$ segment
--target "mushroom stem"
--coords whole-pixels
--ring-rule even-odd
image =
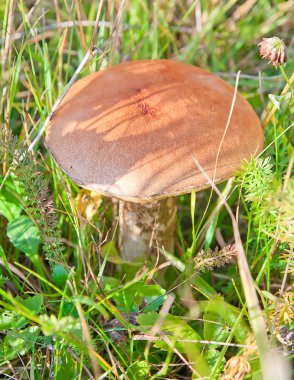
[[[152,255],[156,256],[162,246],[169,253],[174,253],[174,241],[176,225],[176,203],[175,198],[171,197],[144,204],[122,201],[120,201],[119,214],[119,243],[120,253],[123,258],[128,261],[135,261],[144,260],[151,257]]]

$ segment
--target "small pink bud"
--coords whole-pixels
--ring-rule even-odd
[[[263,59],[269,59],[270,62],[277,68],[279,64],[283,65],[286,63],[287,59],[286,50],[285,45],[283,40],[277,37],[273,37],[271,38],[263,38],[262,41],[258,44],[260,51],[260,55],[261,55]]]

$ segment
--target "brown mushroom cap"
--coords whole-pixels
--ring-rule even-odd
[[[138,202],[143,202],[201,189],[208,186],[207,179],[197,170],[193,157],[197,159],[208,175],[217,182],[231,177],[243,159],[260,152],[265,141],[260,121],[248,102],[238,93],[231,120],[223,141],[221,145],[233,99],[234,89],[224,81],[211,73],[191,65],[170,60],[144,60],[146,61],[126,62],[86,77],[78,81],[73,85],[50,121],[47,131],[46,143],[55,160],[71,179],[81,186],[116,198]]]

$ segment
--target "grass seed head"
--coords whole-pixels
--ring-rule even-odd
[[[249,373],[250,373],[251,369],[250,365],[247,359],[241,355],[242,356],[234,356],[230,359],[228,361],[226,364],[225,369],[225,373],[222,375],[221,380],[227,380],[232,379],[239,380],[243,380],[245,376]]]

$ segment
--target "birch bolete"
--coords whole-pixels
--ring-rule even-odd
[[[194,160],[195,156],[209,177],[218,182],[230,178],[243,160],[260,152],[265,142],[260,120],[247,101],[238,92],[228,128],[226,128],[235,90],[220,78],[200,68],[187,64],[170,60],[144,60],[133,62],[125,62],[81,79],[72,86],[50,121],[47,132],[46,143],[56,162],[71,179],[84,188],[97,191],[107,196],[119,199],[119,246],[121,254],[127,260],[141,259],[162,247],[173,253],[176,219],[176,196],[209,187],[207,181],[197,169]]]

